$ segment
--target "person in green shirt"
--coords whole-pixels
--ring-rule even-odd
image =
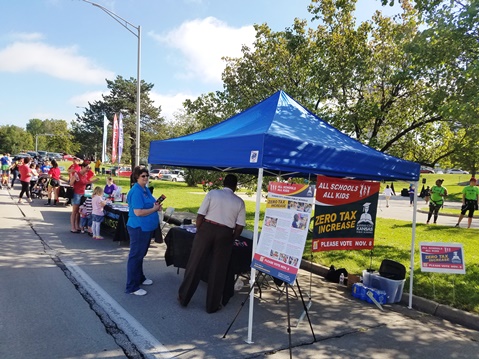
[[[427,224],[429,224],[431,218],[434,213],[434,224],[436,224],[440,208],[443,207],[444,199],[447,195],[447,189],[442,186],[444,179],[437,179],[435,184],[430,190],[429,211],[427,220]]]
[[[478,205],[479,189],[476,185],[476,180],[473,176],[470,180],[469,185],[463,188],[462,193],[462,202],[461,213],[459,217],[458,222],[454,227],[459,227],[459,225],[467,211],[469,211],[468,216],[468,224],[467,228],[470,228],[472,221],[474,211],[478,209]]]

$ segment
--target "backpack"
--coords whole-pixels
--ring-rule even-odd
[[[330,269],[329,270],[326,275],[325,279],[331,282],[338,283],[341,275],[342,274],[345,276],[343,277],[348,277],[348,273],[346,269],[345,268],[335,269],[334,265],[331,265]]]

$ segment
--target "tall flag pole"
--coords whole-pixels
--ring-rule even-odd
[[[117,159],[118,133],[118,121],[116,113],[114,115],[113,125],[112,144],[112,154],[111,163],[115,163]]]
[[[108,120],[105,114],[104,114],[103,133],[102,152],[102,163],[105,163],[106,161],[106,156],[107,140],[107,136]]]
[[[118,134],[119,132],[118,139],[118,164],[120,164],[123,148],[123,138],[124,140],[123,131],[123,115],[120,111],[119,118],[119,123],[118,125],[119,129]]]

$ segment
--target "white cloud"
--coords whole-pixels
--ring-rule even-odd
[[[151,92],[150,97],[154,102],[155,106],[161,106],[161,115],[168,120],[174,119],[173,114],[183,108],[182,103],[187,99],[197,99],[198,95],[187,94],[183,93],[172,94],[170,95],[166,94],[162,94]]]
[[[194,20],[185,22],[179,27],[169,32],[165,35],[159,35],[154,33],[150,33],[151,36],[160,42],[177,49],[184,55],[186,63],[186,75],[192,77],[196,77],[205,82],[216,83],[221,83],[221,75],[226,64],[220,59],[223,57],[240,57],[242,45],[252,46],[255,38],[255,31],[253,26],[246,26],[239,28],[234,28],[229,26],[224,22],[212,17],[207,18]]]
[[[57,48],[41,42],[16,42],[1,50],[0,51],[0,72],[10,72],[17,73],[30,71],[42,73],[61,79],[86,84],[103,84],[106,78],[114,78],[114,73],[94,65],[91,60],[86,57],[78,55],[76,47]],[[36,38],[40,34],[31,34],[32,38]]]
[[[103,99],[102,95],[106,95],[110,92],[108,91],[92,91],[75,96],[71,97],[68,101],[71,105],[75,106],[88,107],[88,102],[92,103],[95,101],[102,101]]]
[[[38,41],[44,39],[44,35],[40,33],[13,33],[8,35],[9,38],[15,41]]]

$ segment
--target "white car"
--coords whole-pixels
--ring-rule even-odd
[[[161,179],[164,174],[166,174],[170,173],[170,171],[165,169],[152,169],[149,173],[149,178],[152,179]]]
[[[461,169],[451,169],[446,172],[449,174],[469,174],[469,172],[467,171],[465,171]]]
[[[182,172],[178,173],[170,173],[164,174],[161,178],[161,180],[176,182],[185,182],[185,180]]]

